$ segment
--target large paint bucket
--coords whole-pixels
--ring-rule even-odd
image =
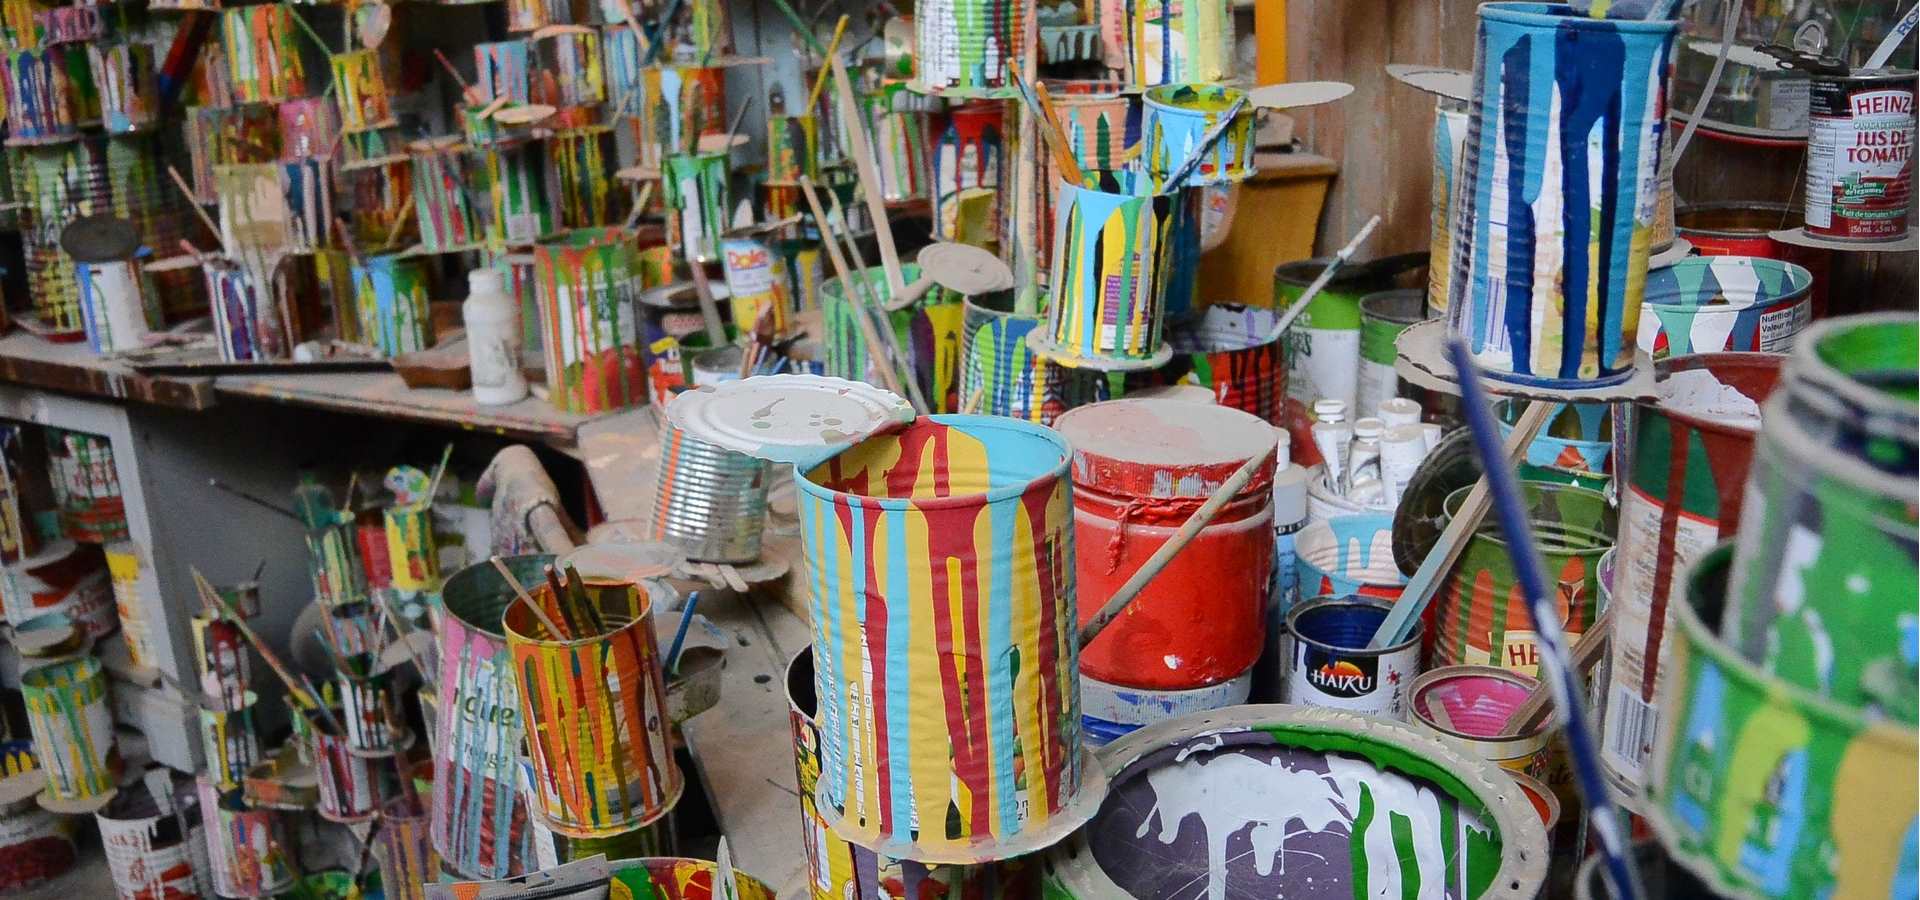
[[[550,401],[561,411],[580,413],[610,412],[644,402],[644,371],[640,357],[636,302],[641,286],[634,247],[620,231],[609,229],[587,229],[534,247],[534,278],[541,321]]]
[[[1722,636],[1771,676],[1850,706],[1871,708],[1910,725],[1916,720],[1917,610],[1916,546],[1920,544],[1914,497],[1920,493],[1920,450],[1915,447],[1920,426],[1912,359],[1920,350],[1920,326],[1911,314],[1892,313],[1830,319],[1809,329],[1786,368],[1782,387],[1768,400],[1747,486]]]
[[[1390,600],[1398,599],[1407,580],[1396,565],[1392,548],[1392,513],[1358,512],[1312,520],[1294,535],[1298,597],[1360,594]],[[1284,616],[1289,611],[1281,608],[1278,613]]]
[[[1340,399],[1349,411],[1357,409],[1362,324],[1360,300],[1370,294],[1395,288],[1398,278],[1428,260],[1418,253],[1385,258],[1367,264],[1351,266],[1334,276],[1289,329],[1284,339],[1287,361],[1286,390],[1292,418],[1310,423],[1307,411],[1317,399]],[[1277,310],[1288,310],[1332,261],[1332,257],[1321,257],[1281,264],[1275,269],[1273,307]]]
[[[1253,666],[1238,676],[1199,688],[1180,690],[1163,690],[1123,687],[1084,675],[1080,677],[1083,738],[1090,746],[1101,747],[1144,727],[1189,714],[1215,710],[1246,703],[1252,691]]]
[[[519,795],[520,772],[516,760],[523,738],[522,710],[512,660],[500,622],[515,593],[490,563],[476,563],[453,573],[442,590],[442,606],[436,627],[440,697],[431,811],[433,843],[442,858],[461,872],[484,878],[498,878],[522,873],[528,847],[527,811]],[[539,584],[552,555],[507,556],[503,561],[523,585]]]
[[[58,804],[70,806],[97,804],[114,788],[121,767],[108,704],[108,685],[102,666],[95,658],[85,656],[32,669],[20,675],[20,686],[35,746],[35,757],[48,778],[44,797]]]
[[[198,713],[199,727],[207,774],[220,789],[227,790],[240,786],[248,770],[261,761],[261,752],[253,715],[258,699],[252,690],[242,693],[239,704],[227,705],[203,695]]]
[[[673,857],[653,857],[610,861],[610,895],[616,897],[647,898],[651,900],[774,900],[775,891],[763,881],[736,869],[732,889],[715,889],[718,866],[710,861]]]
[[[1504,770],[1543,780],[1548,776],[1553,728],[1549,718],[1530,729],[1510,735],[1509,723],[1539,684],[1531,677],[1493,666],[1440,666],[1415,677],[1409,689],[1408,720],[1419,730],[1451,739],[1477,757],[1495,763]]]
[[[1141,171],[1089,172],[1085,183],[1057,182],[1053,258],[1051,269],[1052,300],[1045,332],[1029,338],[1030,345],[1062,365],[1090,365],[1098,368],[1146,369],[1164,364],[1173,352],[1163,342],[1162,325],[1182,262],[1176,253],[1180,217],[1197,215],[1198,192],[1184,189],[1175,195],[1156,195],[1151,178]]]
[[[1648,273],[1637,344],[1656,359],[1684,354],[1741,351],[1783,353],[1791,350],[1797,335],[1811,320],[1811,274],[1797,265],[1761,258],[1722,256],[1683,259],[1673,265]]]
[[[425,349],[431,345],[428,271],[422,260],[396,255],[369,256],[352,266],[355,302],[363,343],[373,347],[382,355],[390,357]]]
[[[1663,359],[1655,368],[1663,378],[1661,398],[1635,405],[1630,464],[1620,495],[1619,530],[1610,587],[1612,626],[1601,760],[1614,787],[1631,802],[1644,786],[1645,766],[1662,718],[1667,636],[1672,628],[1669,610],[1684,601],[1683,573],[1711,547],[1737,533],[1759,422],[1732,415],[1711,396],[1682,390],[1673,376],[1711,378],[1757,404],[1766,401],[1780,376],[1782,357],[1769,354],[1710,354]]]
[[[1052,426],[1074,448],[1072,473],[1077,589],[1103,599],[1118,590],[1243,463],[1273,448],[1273,428],[1253,415],[1229,408],[1158,399],[1121,399],[1085,406],[1062,415]],[[1270,588],[1273,464],[1269,460],[1252,477],[1101,635],[1080,651],[1080,673],[1111,684],[1159,690],[1190,690],[1229,680],[1246,671],[1261,654]],[[1082,625],[1099,611],[1092,602],[1080,609]]]
[[[1763,672],[1715,634],[1710,624],[1732,600],[1727,582],[1732,561],[1725,545],[1701,558],[1689,574],[1689,602],[1673,606],[1676,631],[1668,652],[1670,725],[1661,729],[1649,772],[1647,814],[1663,844],[1684,866],[1724,890],[1745,898],[1912,897],[1917,883],[1913,860],[1914,822],[1920,810],[1920,745],[1910,724],[1894,723],[1853,705],[1839,703]],[[1846,631],[1849,644],[1870,637],[1860,631]],[[1840,592],[1838,580],[1821,589]]]
[[[720,241],[732,211],[728,187],[729,169],[729,153],[725,150],[669,155],[663,161],[663,188],[665,200],[672,210],[670,232],[674,248],[688,259],[702,263],[721,261]]]
[[[1101,750],[1100,759],[1113,784],[1096,818],[1072,840],[1053,851],[1045,886],[1049,898],[1159,897],[1315,897],[1406,896],[1520,898],[1536,897],[1547,872],[1547,841],[1539,818],[1521,789],[1489,763],[1469,757],[1452,744],[1391,722],[1343,711],[1277,705],[1240,707],[1181,718],[1138,731]]]
[[[186,831],[188,821],[197,822],[201,816],[189,795],[169,799],[169,803],[184,802],[191,806],[177,813],[163,809],[151,791],[137,786],[121,793],[94,815],[108,867],[119,900],[190,900],[201,897],[190,842],[205,840],[198,830]],[[172,786],[171,776],[164,776],[160,782]]]
[[[1228,303],[1214,303],[1182,321],[1168,325],[1168,344],[1178,353],[1186,356],[1191,369],[1181,378],[1211,389],[1217,404],[1249,413],[1275,425],[1284,424],[1286,375],[1282,341],[1267,338],[1280,315],[1271,309]]]
[[[1099,399],[1104,392],[1104,382],[1093,372],[1056,365],[1029,350],[1026,337],[1044,324],[1044,316],[1015,313],[1013,292],[998,292],[963,298],[963,355],[959,389],[961,412],[1014,418],[1046,426],[1068,409]]]
[[[650,530],[652,539],[671,545],[696,562],[743,563],[759,559],[771,476],[770,463],[696,439],[669,422],[663,426]]]
[[[1420,671],[1422,629],[1417,625],[1404,641],[1375,651],[1367,646],[1393,608],[1388,601],[1356,596],[1319,598],[1296,605],[1286,616],[1287,637],[1284,644],[1292,646],[1280,678],[1282,702],[1311,707],[1348,710],[1400,721],[1408,720],[1408,689]]]
[[[1654,243],[1653,223],[1663,137],[1668,48],[1680,22],[1591,17],[1560,5],[1502,2],[1481,5],[1474,93],[1452,248],[1448,315],[1452,332],[1466,337],[1477,363],[1493,378],[1528,384],[1563,387],[1615,383],[1630,376],[1647,265]]]
[[[932,416],[890,433],[871,437],[796,476],[818,672],[822,758],[821,811],[841,836],[889,855],[933,862],[972,862],[1004,858],[1051,844],[1084,821],[1100,786],[1088,776],[1080,748],[1068,445],[1056,433],[1029,423],[990,417]]]
[[[1034,0],[918,0],[913,11],[915,77],[911,88],[918,93],[954,98],[1014,96],[1014,89],[1007,73],[1022,62],[1034,12]]]
[[[270,896],[291,887],[294,879],[292,845],[288,842],[284,824],[276,811],[247,806],[239,789],[221,792],[206,776],[198,778],[198,795],[204,823],[213,887],[218,896],[241,898]]]
[[[935,287],[906,309],[887,312],[884,319],[893,330],[894,343],[912,359],[912,373],[932,411],[949,412],[960,409],[959,384],[963,304],[947,290]],[[857,316],[871,314],[872,305],[859,290],[849,299],[843,279],[832,278],[823,283],[821,293],[825,373],[831,376],[880,383],[875,361],[869,357]],[[871,267],[851,276],[865,281],[871,296],[884,300],[891,296],[882,268]],[[908,263],[902,266],[904,280],[910,283],[921,277],[918,264]]]
[[[1396,339],[1405,328],[1426,318],[1426,292],[1419,289],[1398,289],[1368,294],[1360,299],[1360,343],[1354,407],[1350,408],[1354,417],[1378,416],[1382,401],[1402,395],[1402,386],[1394,367],[1397,357]]]
[[[664,682],[653,623],[653,598],[646,585],[587,580],[585,591],[609,631],[569,640],[550,635],[524,600],[508,606],[502,625],[513,657],[533,769],[533,790],[547,826],[560,833],[585,838],[607,837],[653,821],[671,809],[685,785],[670,743]],[[532,599],[552,611],[555,599],[548,588],[536,588]]]
[[[1531,675],[1537,671],[1539,653],[1533,621],[1514,572],[1508,548],[1495,523],[1486,522],[1468,540],[1466,546],[1435,600],[1434,631],[1430,660],[1434,665],[1483,664],[1498,666]],[[1522,481],[1522,494],[1546,576],[1554,592],[1547,602],[1571,641],[1592,625],[1598,613],[1598,560],[1613,544],[1617,518],[1602,492],[1566,485]],[[1462,487],[1448,496],[1443,510],[1450,521],[1471,489]]]
[[[1436,102],[1432,141],[1430,188],[1431,215],[1429,241],[1430,261],[1427,295],[1428,309],[1436,315],[1445,315],[1450,295],[1454,198],[1464,167],[1464,147],[1469,121],[1465,101],[1442,97]]]
[[[1245,92],[1225,85],[1178,84],[1151,88],[1143,93],[1142,154],[1144,164],[1158,185],[1182,165]],[[1204,154],[1186,185],[1201,186],[1242,181],[1254,174],[1254,111],[1250,105],[1243,108]]]
[[[1702,257],[1725,256],[1761,257],[1795,264],[1807,270],[1812,277],[1811,310],[1814,320],[1823,319],[1826,315],[1831,251],[1788,244],[1770,237],[1772,232],[1788,228],[1798,215],[1785,203],[1749,202],[1686,204],[1676,210],[1676,234],[1693,245],[1696,252]]]
[[[107,437],[49,427],[47,432],[49,463],[55,502],[59,506],[61,525],[67,537],[76,542],[95,544],[127,537],[125,510],[112,444]],[[74,558],[93,568],[101,568],[101,553],[90,547],[82,547]]]
[[[787,667],[786,683],[806,859],[807,896],[815,900],[874,900],[936,896],[985,900],[1012,900],[1037,896],[1039,865],[1032,859],[969,865],[934,865],[882,856],[841,838],[819,814],[815,795],[822,768],[812,647],[797,653]]]
[[[999,197],[1002,185],[1012,180],[1005,173],[1007,161],[1003,105],[997,102],[981,101],[958,106],[947,114],[945,126],[936,141],[932,156],[933,182],[933,234],[944,240],[964,241],[983,231],[990,234],[999,227]],[[961,196],[972,196],[984,191],[988,193],[984,217],[973,227],[963,227],[960,222],[971,219]],[[998,3],[1002,0],[958,0],[964,2]],[[1005,0],[1023,5],[1031,0]]]
[[[1107,65],[1134,86],[1221,82],[1234,77],[1234,20],[1229,4],[1220,0],[1181,3],[1174,0],[1101,0],[1098,16]]]

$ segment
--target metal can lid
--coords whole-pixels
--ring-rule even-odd
[[[1074,485],[1124,497],[1207,497],[1248,460],[1274,447],[1273,427],[1257,416],[1228,407],[1175,400],[1130,398],[1096,403],[1074,409],[1058,417],[1053,426],[1073,447],[1073,477]],[[1244,495],[1266,490],[1267,478],[1258,476],[1243,489]]]

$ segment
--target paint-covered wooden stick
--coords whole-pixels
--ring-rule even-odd
[[[1159,192],[1165,194],[1178,190],[1197,170],[1211,147],[1221,139],[1239,114],[1251,102],[1244,94],[1232,105],[1215,125],[1203,134],[1199,142],[1190,149],[1185,159],[1168,176]],[[1364,231],[1369,233],[1380,218],[1376,215]]]
[[[713,294],[708,274],[703,263],[691,258],[692,254],[688,253],[688,266],[690,278],[694,286],[696,299],[702,316],[704,329],[711,347],[721,347],[727,344],[723,323],[720,318],[717,302]]]
[[[1075,184],[1084,184],[1085,177],[1073,154],[1044,85],[1030,85],[1020,74],[1018,67],[1010,67],[1008,73],[1025,106],[1028,114],[1038,119],[1037,127],[1049,149],[1056,167],[1064,179]]]
[[[867,316],[882,315],[890,306],[882,301],[872,283],[865,275],[869,268],[849,227],[840,234],[845,241],[846,251],[858,276],[850,282],[842,281],[856,310],[863,307]],[[880,325],[876,326],[876,333],[886,346],[888,364],[904,371],[907,377],[903,383],[907,399],[920,414],[927,414],[932,410],[921,393],[914,361],[901,345],[890,325],[882,318]],[[827,195],[829,220],[845,225],[848,221],[841,206],[837,193],[829,191]],[[911,286],[896,288],[889,286],[889,294],[911,290]]]
[[[193,191],[181,174],[172,166],[168,166],[167,171],[178,188],[188,200],[188,205],[208,229],[215,240],[219,243],[221,236],[221,231],[218,225],[199,203]]]
[[[1290,325],[1309,307],[1317,296],[1378,226],[1381,221],[1380,215],[1373,215],[1323,269],[1319,275],[1289,307],[1286,312],[1265,336],[1260,345],[1269,344],[1279,339]]]
[[[1437,593],[1442,576],[1451,570],[1466,546],[1468,539],[1477,529],[1486,511],[1487,483],[1484,476],[1476,481],[1426,557],[1411,578],[1367,647],[1373,650],[1380,650],[1406,640],[1415,622]],[[1524,450],[1544,426],[1554,407],[1550,403],[1535,401],[1529,403],[1516,423],[1505,446],[1506,459],[1512,459]]]
[[[204,603],[219,609],[261,656],[268,666],[280,679],[296,702],[317,714],[341,735],[346,733],[343,726],[307,687],[304,679],[295,677],[269,646],[259,637],[233,607],[213,588],[211,584],[197,568],[189,568]]]
[[[1592,670],[1606,650],[1612,622],[1611,615],[1612,609],[1603,611],[1590,627],[1575,641],[1572,652],[1574,668],[1584,675]],[[1539,725],[1550,713],[1551,692],[1543,681],[1536,684],[1523,702],[1509,718],[1498,737],[1508,737],[1520,735]]]
[[[830,263],[843,285],[853,286],[853,280],[839,245],[832,235],[832,227],[815,191],[811,178],[803,174],[799,179],[799,185],[822,235]],[[902,388],[883,343],[869,316],[862,314],[855,317],[867,354],[876,361],[885,388],[897,394],[902,393]],[[849,300],[856,298],[851,294]]]
[[[552,636],[566,640],[571,640],[571,633],[560,627],[550,618],[546,612],[517,579],[501,557],[495,555],[490,558],[491,562],[520,600],[524,601],[536,617]]]
[[[802,109],[804,114],[810,114],[816,109],[822,92],[831,73],[831,64],[823,63],[812,84],[806,105]],[[831,39],[824,55],[829,58],[836,56],[850,18],[843,14],[837,22]]]
[[[827,62],[832,68],[836,83],[842,119],[846,123],[859,181],[874,224],[876,240],[889,287],[896,292],[905,289],[905,282],[880,186],[880,180],[865,125],[859,115],[851,80],[840,60],[830,57]]]
[[[1180,527],[1114,594],[1080,630],[1078,636],[1079,647],[1084,648],[1097,638],[1151,582],[1248,483],[1274,456],[1277,447],[1269,446],[1266,450],[1243,463]]]

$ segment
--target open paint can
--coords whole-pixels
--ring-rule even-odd
[[[1409,692],[1409,721],[1419,730],[1450,738],[1480,758],[1495,763],[1506,771],[1544,780],[1548,773],[1552,721],[1545,719],[1536,726],[1516,734],[1507,734],[1509,723],[1539,683],[1534,678],[1499,667],[1475,666],[1442,666],[1428,670],[1413,680]]]
[[[190,791],[169,793],[164,806],[146,786],[136,786],[122,792],[94,815],[110,872],[119,900],[165,900],[200,897],[198,878],[207,873],[197,873],[190,844],[204,841],[204,835],[197,826],[201,816]],[[172,776],[162,774],[158,782],[172,788]],[[184,803],[187,808],[176,812],[174,803]],[[156,773],[165,770],[149,770],[149,779]]]
[[[1100,0],[1098,16],[1107,69],[1117,71],[1134,87],[1174,84],[1204,84],[1224,81],[1234,76],[1234,14],[1227,0],[1176,2],[1172,0]]]
[[[1675,355],[1737,351],[1783,353],[1792,350],[1797,335],[1812,319],[1810,295],[1814,279],[1806,269],[1793,264],[1765,258],[1721,256],[1683,259],[1672,265],[1648,273],[1637,341],[1639,348],[1657,359]]]
[[[1407,692],[1420,670],[1422,627],[1416,626],[1404,641],[1376,650],[1367,646],[1392,609],[1390,602],[1364,597],[1322,597],[1299,604],[1287,614],[1287,641],[1291,649],[1280,683],[1282,703],[1365,713],[1392,720],[1407,720]]]
[[[1207,135],[1246,93],[1238,88],[1209,84],[1179,84],[1149,88],[1143,93],[1142,154],[1147,169],[1159,184],[1181,166]],[[1204,155],[1185,185],[1196,186],[1233,183],[1244,180],[1254,174],[1254,109],[1250,104],[1242,108]]]
[[[1182,379],[1211,389],[1217,404],[1250,413],[1274,425],[1284,424],[1286,373],[1282,340],[1268,338],[1281,313],[1272,309],[1233,303],[1212,303],[1193,316],[1168,324],[1168,342],[1177,354],[1184,355],[1190,367]]]
[[[1027,345],[1028,336],[1045,325],[1045,315],[1022,315],[1014,311],[1013,291],[963,297],[963,356],[959,390],[961,412],[1013,418],[1047,426],[1068,409],[1103,398],[1106,386],[1099,373],[1057,365],[1034,353]]]
[[[1392,600],[1400,596],[1407,580],[1396,564],[1392,547],[1392,514],[1367,512],[1340,515],[1313,521],[1296,533],[1294,539],[1297,573],[1297,597],[1363,595]]]
[[[47,777],[47,785],[41,796],[56,804],[75,807],[101,805],[114,790],[121,766],[108,705],[108,686],[102,665],[94,657],[84,656],[32,669],[20,675],[20,687],[35,745],[35,755]]]
[[[1059,364],[1107,369],[1148,369],[1164,364],[1173,353],[1163,340],[1163,320],[1181,263],[1175,252],[1179,217],[1197,214],[1198,192],[1183,190],[1173,195],[1159,195],[1150,177],[1140,171],[1089,172],[1085,184],[1060,181],[1056,188],[1054,255],[1050,270],[1052,297],[1046,330],[1029,338],[1029,345]]]
[[[1252,691],[1253,669],[1251,665],[1236,677],[1201,687],[1181,690],[1160,690],[1126,687],[1108,683],[1084,674],[1080,677],[1082,726],[1085,740],[1097,748],[1144,727],[1192,713],[1214,710],[1246,703]]]

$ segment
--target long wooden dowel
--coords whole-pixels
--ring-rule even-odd
[[[805,106],[801,108],[803,115],[811,115],[817,106],[827,80],[831,73],[831,66],[823,63],[822,68],[816,75]],[[850,18],[843,14],[837,22],[825,55],[830,58],[836,56]]]
[[[864,316],[884,316],[890,305],[882,302],[866,273],[869,268],[860,251],[858,244],[849,226],[842,236],[855,273],[859,276],[851,283],[843,282],[850,292],[849,299],[856,309],[865,308]],[[876,327],[876,333],[887,347],[889,364],[904,369],[907,377],[904,382],[907,398],[918,413],[927,414],[932,410],[922,395],[914,362],[906,350],[901,347],[891,325],[883,319],[882,324]],[[832,220],[845,224],[848,222],[836,193],[829,190],[827,211]],[[909,288],[889,288],[888,294],[904,293]]]
[[[1483,474],[1475,483],[1413,576],[1368,645],[1368,649],[1383,649],[1405,640],[1410,632],[1411,623],[1420,616],[1437,592],[1442,576],[1450,571],[1467,544],[1467,540],[1478,528],[1488,508],[1488,482]],[[1529,445],[1550,416],[1555,404],[1543,401],[1530,401],[1509,436],[1504,448],[1507,459],[1512,460]]]
[[[893,292],[903,291],[906,285],[887,215],[879,178],[868,139],[868,131],[859,115],[851,81],[842,62],[838,58],[830,57],[827,61],[833,70],[842,117],[846,123],[858,176],[875,229],[876,241],[889,285]]]
[[[856,304],[856,320],[869,357],[875,361],[885,387],[897,395],[902,393],[902,387],[883,343],[871,319],[859,306],[852,275],[848,269],[847,262],[831,232],[832,227],[819,200],[810,177],[803,175],[799,178],[799,184],[822,236],[822,243],[826,246],[830,263],[849,294],[848,299]]]
[[[195,568],[190,568],[191,574],[204,603],[218,607],[248,642],[253,646],[299,704],[315,712],[340,734],[346,733],[343,726],[307,687],[304,679],[295,677],[268,645],[258,636],[232,606],[214,589],[209,581]]]
[[[1180,527],[1115,593],[1078,632],[1079,647],[1086,648],[1198,534],[1227,504],[1275,454],[1277,447],[1270,446],[1263,452],[1243,463]]]

